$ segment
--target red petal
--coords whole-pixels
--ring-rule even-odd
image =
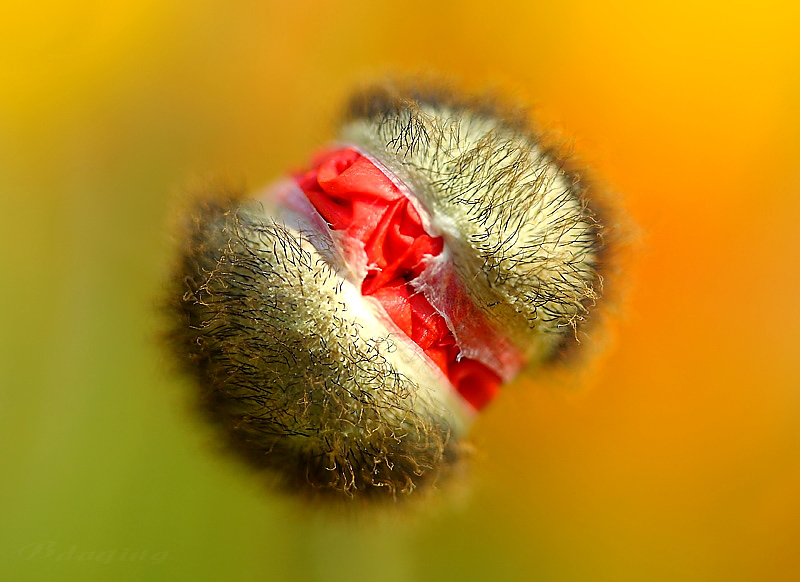
[[[501,381],[500,377],[483,363],[469,358],[457,359],[460,351],[442,315],[434,309],[424,295],[415,291],[411,283],[425,268],[425,258],[442,252],[444,244],[442,237],[432,237],[426,233],[419,214],[409,200],[377,166],[352,148],[322,153],[314,161],[314,166],[307,172],[294,177],[312,204],[334,230],[346,231],[349,236],[364,243],[369,272],[362,284],[362,293],[378,300],[394,323],[425,351],[426,355],[444,372],[461,396],[478,410],[486,405],[497,392]]]

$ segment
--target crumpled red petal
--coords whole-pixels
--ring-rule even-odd
[[[426,257],[439,255],[443,248],[443,239],[426,233],[417,210],[381,169],[353,148],[319,154],[309,171],[295,176],[295,181],[333,230],[341,231],[364,244],[368,265],[367,274],[362,284],[362,294],[376,298],[395,324],[423,349],[425,353],[446,375],[461,396],[478,410],[486,405],[497,392],[501,381],[500,376],[480,361],[458,357],[460,352],[453,335],[441,314],[436,311],[422,293],[416,292],[411,282],[424,270]]]

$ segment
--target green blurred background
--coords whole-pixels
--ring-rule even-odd
[[[180,2],[76,2],[8,4],[0,24],[0,312],[0,579],[5,580],[732,580],[800,580],[800,259],[800,42],[800,11],[794,2],[455,2]],[[479,450],[470,484],[424,507],[370,518],[345,518],[304,510],[264,490],[253,476],[214,452],[213,436],[190,413],[185,382],[170,375],[170,357],[158,348],[155,309],[169,255],[168,216],[177,192],[205,177],[221,177],[255,188],[269,182],[330,138],[339,105],[355,81],[394,69],[445,71],[478,86],[489,82],[510,88],[536,102],[542,120],[575,136],[575,147],[619,193],[642,232],[626,272],[626,299],[611,319],[605,352],[581,375],[523,380],[507,390],[479,420],[473,433]]]

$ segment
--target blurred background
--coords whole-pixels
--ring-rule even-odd
[[[190,2],[173,0],[122,2],[77,1],[8,4],[0,26],[0,434],[0,577],[4,580],[568,580],[800,580],[800,228],[800,9],[795,2],[449,2]],[[617,192],[640,231],[630,263],[623,264],[624,298],[612,314],[603,352],[582,375],[525,380],[510,388],[480,417],[473,433],[479,452],[469,484],[425,507],[371,518],[344,518],[303,510],[262,488],[254,477],[214,452],[213,437],[189,412],[186,384],[170,374],[170,356],[159,349],[155,309],[169,257],[168,216],[177,192],[205,178],[221,176],[254,189],[302,163],[313,149],[331,137],[339,106],[355,82],[391,70],[440,70],[478,86],[488,83],[507,87],[537,104],[540,120],[573,136],[575,148]]]

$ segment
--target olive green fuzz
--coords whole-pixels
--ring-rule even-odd
[[[392,496],[413,491],[421,482],[435,480],[441,469],[456,463],[465,426],[453,396],[443,390],[441,377],[406,344],[393,341],[384,325],[357,307],[359,291],[338,276],[300,232],[266,218],[259,203],[223,199],[214,203],[204,199],[195,209],[180,269],[182,290],[171,311],[179,316],[172,338],[200,388],[204,408],[229,437],[231,445],[258,468],[272,469],[280,483],[291,489],[323,494]]]
[[[581,174],[567,169],[568,161],[560,151],[543,145],[544,140],[522,119],[492,100],[468,100],[437,87],[398,88],[378,86],[353,96],[349,118],[343,129],[344,142],[354,144],[379,161],[414,193],[433,219],[428,232],[443,236],[461,280],[469,285],[473,302],[511,339],[531,365],[546,362],[566,344],[575,341],[578,330],[599,298],[603,282],[598,270],[603,247],[603,227],[593,209],[587,182]]]

